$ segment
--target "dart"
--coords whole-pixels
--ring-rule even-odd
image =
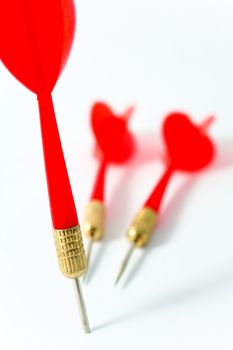
[[[128,161],[134,151],[134,137],[128,129],[128,121],[133,112],[134,108],[132,107],[128,108],[123,114],[117,115],[113,113],[109,106],[102,102],[98,102],[93,105],[91,112],[91,126],[96,142],[96,146],[99,163],[99,167],[96,176],[90,200],[86,208],[83,229],[84,233],[89,240],[89,243],[87,251],[87,266],[89,266],[90,257],[93,244],[94,241],[99,241],[103,238],[104,232],[105,211],[104,194],[106,171],[111,164],[121,165]]]
[[[114,285],[118,283],[124,272],[135,248],[140,248],[147,245],[156,226],[160,209],[161,203],[168,185],[173,174],[177,171],[187,172],[192,173],[200,170],[207,166],[213,159],[215,153],[213,144],[210,138],[206,134],[207,128],[213,121],[214,117],[209,117],[200,125],[195,125],[187,115],[178,112],[169,114],[165,119],[162,130],[164,140],[167,152],[167,165],[166,170],[141,209],[136,215],[127,231],[127,237],[130,243],[130,246],[121,266]]]
[[[73,0],[13,0],[0,2],[0,31],[1,35],[0,52],[2,62],[15,78],[19,80],[23,85],[36,94],[38,100],[44,159],[54,236],[59,265],[62,272],[65,276],[73,280],[76,291],[78,304],[80,308],[82,324],[85,332],[90,332],[86,309],[79,279],[86,271],[86,260],[80,228],[61,143],[51,94],[68,58],[73,40],[75,28],[75,12]]]

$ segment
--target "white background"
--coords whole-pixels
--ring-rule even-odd
[[[229,0],[142,0],[97,0],[77,0],[77,30],[74,47],[70,60],[54,92],[55,108],[80,221],[90,193],[97,164],[92,155],[93,141],[89,128],[88,120],[91,103],[100,99],[109,102],[116,112],[121,112],[131,104],[137,106],[130,126],[138,137],[138,152],[127,167],[111,167],[108,173],[106,193],[108,210],[105,240],[95,248],[89,282],[84,288],[92,331],[92,335],[84,335],[81,329],[71,283],[61,275],[58,269],[53,242],[43,163],[36,97],[17,82],[4,67],[0,66],[0,228],[0,349],[5,350],[117,349],[122,348],[168,350],[172,349],[187,350],[232,350],[233,344],[233,138],[233,2]],[[163,211],[157,233],[145,252],[136,252],[120,286],[114,289],[113,281],[122,258],[128,246],[124,235],[125,229],[163,171],[162,153],[163,149],[159,131],[164,115],[175,109],[186,111],[198,122],[212,113],[218,118],[209,131],[217,143],[218,155],[215,163],[207,170],[195,176],[179,174],[174,177],[163,204]]]

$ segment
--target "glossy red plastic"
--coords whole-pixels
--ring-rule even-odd
[[[110,163],[121,164],[128,161],[134,151],[135,145],[134,138],[128,127],[128,121],[134,109],[132,106],[121,115],[117,115],[111,110],[109,106],[102,102],[98,102],[93,105],[91,112],[91,125],[95,138],[100,161],[100,166],[96,178],[92,194],[90,199],[104,200],[104,189],[106,169]]]
[[[203,122],[200,126],[194,124],[187,115],[178,112],[176,113],[170,113],[165,120],[163,126],[163,137],[166,145],[168,157],[168,164],[167,169],[144,205],[146,207],[150,207],[157,212],[159,211],[161,202],[165,192],[168,183],[172,174],[176,171],[196,172],[202,169],[210,163],[214,157],[215,149],[212,141],[206,134],[206,130],[213,120],[213,117],[210,117]]]
[[[56,121],[51,94],[51,93],[62,70],[66,62],[71,48],[74,35],[75,25],[75,17],[74,4],[72,0],[11,0],[11,1],[0,1],[0,31],[1,35],[0,46],[0,57],[4,64],[13,75],[23,84],[38,96],[44,156],[50,203],[53,224],[54,228],[63,229],[75,226],[78,222],[75,206],[66,167]]]

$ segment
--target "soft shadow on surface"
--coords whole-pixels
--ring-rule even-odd
[[[159,297],[152,298],[148,302],[144,303],[132,310],[115,318],[109,320],[92,328],[93,331],[97,331],[114,325],[128,320],[129,319],[143,315],[149,313],[158,312],[167,308],[167,307],[171,308],[180,304],[191,302],[201,297],[211,293],[215,293],[220,290],[225,288],[229,288],[229,291],[233,289],[233,265],[213,275],[203,277],[192,284],[185,286],[181,286],[180,288],[170,291],[166,294]]]

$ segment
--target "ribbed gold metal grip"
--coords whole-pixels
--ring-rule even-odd
[[[86,208],[85,213],[83,229],[84,234],[89,238],[91,238],[96,241],[102,239],[104,232],[105,209],[103,202],[98,200],[91,200],[88,204]]]
[[[98,241],[102,239],[104,234],[105,209],[104,203],[102,201],[92,199],[88,204],[85,211],[84,223],[83,227],[83,231],[85,235],[89,240],[89,243],[87,247],[87,267],[88,269],[93,243],[94,241]]]
[[[140,248],[145,246],[149,241],[157,223],[158,213],[149,207],[143,207],[136,215],[132,222],[127,231],[127,237],[131,244],[121,264],[120,269],[118,273],[115,281],[115,285],[118,283],[125,270],[127,266],[131,256],[135,248],[136,247]]]
[[[133,220],[127,231],[127,237],[129,241],[134,243],[138,247],[142,247],[146,245],[150,239],[153,232],[155,228],[157,222],[158,214],[152,209],[148,207],[143,207],[137,214]]]
[[[54,236],[57,254],[59,265],[62,272],[66,277],[71,278],[79,278],[85,273],[87,265],[86,261],[86,257],[84,249],[83,244],[80,227],[79,225],[68,229],[60,230],[54,230]]]

